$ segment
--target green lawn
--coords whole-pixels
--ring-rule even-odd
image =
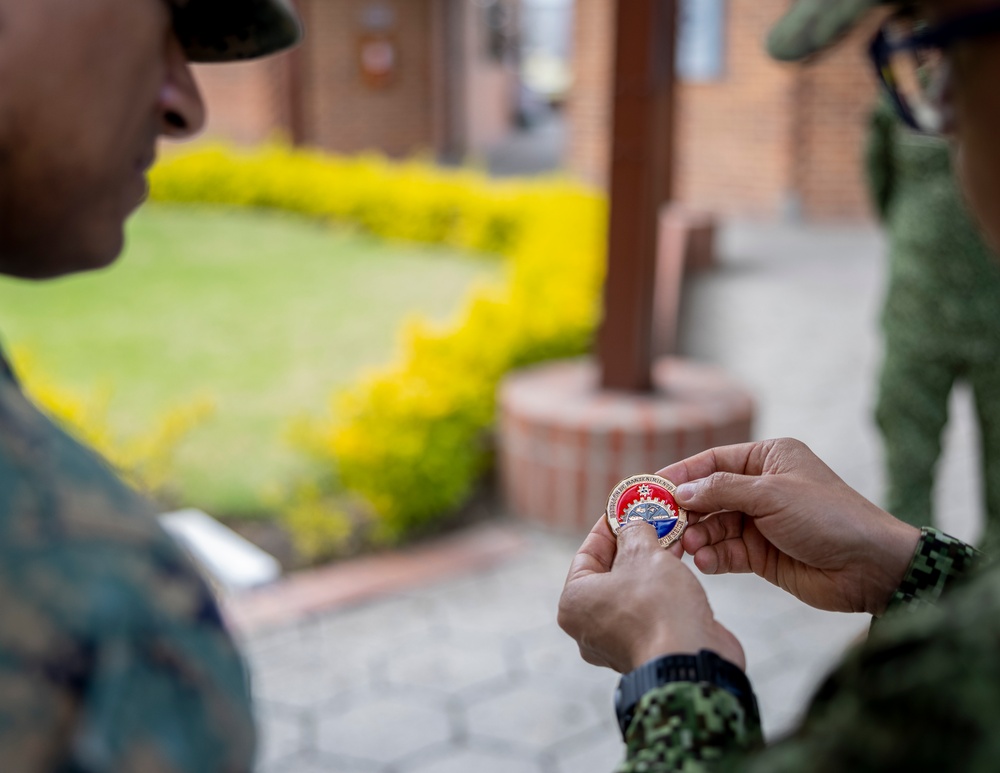
[[[332,389],[351,383],[366,366],[381,364],[392,355],[401,321],[415,312],[442,320],[456,311],[471,284],[497,278],[502,270],[496,262],[464,256],[442,248],[383,243],[359,234],[280,214],[156,206],[147,206],[130,222],[126,255],[107,271],[37,284],[0,279],[0,327],[5,345],[25,345],[41,368],[63,386],[87,390],[104,384],[112,387],[111,419],[122,432],[149,425],[167,406],[208,394],[216,401],[215,417],[192,434],[181,449],[178,478],[185,502],[218,514],[250,515],[262,511],[261,493],[279,484],[296,470],[297,457],[282,438],[290,417],[327,411]]]

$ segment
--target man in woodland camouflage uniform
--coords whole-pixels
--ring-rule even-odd
[[[628,751],[621,772],[737,770],[758,772],[997,771],[1000,757],[1000,564],[986,564],[974,549],[929,527],[917,529],[862,498],[799,441],[783,439],[713,449],[665,468],[658,473],[678,484],[676,499],[692,518],[681,544],[662,550],[650,525],[630,522],[614,537],[604,517],[595,526],[572,563],[560,603],[559,623],[575,638],[586,661],[622,672],[616,704]],[[962,185],[992,245],[1000,244],[1000,0],[920,0],[916,16],[895,15],[884,22],[872,46],[872,59],[901,117],[918,128],[954,137]],[[871,613],[876,620],[868,640],[852,650],[816,693],[801,724],[787,737],[765,747],[741,644],[715,617],[696,575],[679,559],[683,549],[703,573],[756,573],[818,609]],[[771,44],[795,60],[822,51],[876,5],[878,0],[799,0],[773,34]]]
[[[101,773],[244,773],[252,769],[255,736],[245,669],[207,587],[189,561],[159,528],[147,503],[123,485],[103,461],[55,427],[24,398],[9,367],[0,358],[0,770],[11,773],[46,771]],[[182,138],[200,129],[205,113],[188,61],[221,61],[263,55],[292,45],[300,36],[298,21],[282,0],[0,0],[0,272],[33,280],[101,267],[113,261],[123,247],[122,223],[146,194],[145,172],[153,161],[158,136]]]
[[[949,144],[939,137],[915,132],[898,119],[892,105],[884,98],[873,112],[867,152],[867,175],[875,207],[887,231],[889,246],[889,273],[883,313],[884,353],[876,414],[885,444],[888,487],[885,508],[895,516],[917,526],[933,524],[932,491],[952,386],[957,379],[967,381],[974,394],[980,432],[986,525],[982,545],[990,554],[1000,543],[1000,302],[1000,263],[987,246],[965,204],[954,177]]]

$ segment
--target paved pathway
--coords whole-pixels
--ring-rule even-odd
[[[555,607],[566,567],[580,539],[547,535],[511,520],[500,520],[508,538],[521,545],[499,565],[435,580],[433,574],[375,600],[318,612],[268,631],[246,634],[264,739],[259,773],[563,773],[609,772],[622,753],[610,703],[616,675],[580,662],[572,642],[554,625]],[[690,355],[720,364],[747,383],[760,398],[756,436],[794,435],[805,440],[856,488],[877,500],[881,484],[878,439],[869,420],[878,354],[876,323],[882,264],[880,239],[868,229],[803,229],[743,224],[725,230],[720,269],[688,281],[684,311],[683,349]],[[769,737],[791,726],[816,683],[848,644],[866,629],[867,618],[811,611],[754,576],[704,578],[715,612],[743,640]],[[969,396],[962,391],[955,397],[938,495],[944,528],[969,540],[978,534],[978,511]]]
[[[519,176],[558,171],[561,167],[565,155],[567,135],[564,117],[558,113],[551,113],[541,119],[540,123],[530,128],[512,132],[488,149],[483,160],[490,174],[499,177]]]

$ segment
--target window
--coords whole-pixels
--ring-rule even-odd
[[[691,82],[705,82],[719,80],[724,76],[726,14],[725,0],[680,0],[678,26],[677,74],[679,78]]]
[[[485,31],[485,49],[486,57],[491,61],[498,63],[506,62],[515,51],[517,43],[517,13],[508,0],[473,0],[474,4],[480,8],[482,21]]]

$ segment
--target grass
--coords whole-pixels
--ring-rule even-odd
[[[0,327],[6,344],[26,347],[39,367],[61,386],[84,390],[107,386],[113,391],[110,411],[113,427],[126,434],[150,425],[168,406],[209,395],[217,405],[214,417],[183,443],[178,460],[178,486],[184,503],[221,515],[255,515],[267,510],[266,494],[299,470],[300,460],[284,439],[289,420],[304,413],[319,414],[329,410],[331,391],[354,380],[364,368],[384,362],[391,356],[402,320],[415,313],[441,320],[456,311],[470,284],[499,277],[500,265],[440,248],[384,243],[356,233],[282,214],[158,206],[146,206],[129,224],[126,254],[109,270],[40,284],[0,279]]]

